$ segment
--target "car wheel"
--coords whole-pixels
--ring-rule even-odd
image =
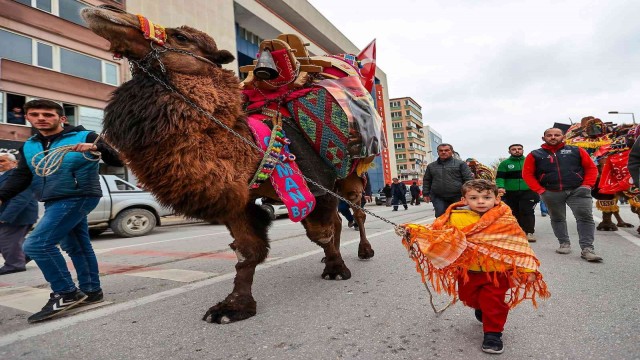
[[[108,229],[106,228],[89,228],[89,234],[91,238],[93,238],[98,236],[105,232]]]
[[[128,209],[123,211],[118,214],[111,224],[111,228],[115,234],[121,237],[133,237],[146,235],[154,229],[156,225],[156,218],[152,212],[148,210],[136,208]]]
[[[274,207],[268,204],[263,204],[259,206],[268,213],[269,217],[271,220],[275,220],[276,218]]]

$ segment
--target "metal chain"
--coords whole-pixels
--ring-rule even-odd
[[[156,60],[160,65],[162,73],[165,73],[165,69],[160,58],[160,54],[168,50],[173,51],[172,49],[166,49],[161,51],[156,47],[152,47],[152,51],[139,61],[129,59],[132,69],[134,66],[141,70],[168,90],[178,96],[186,103],[198,112],[214,122],[237,137],[245,143],[263,155],[266,153],[251,140],[246,138],[231,128],[197,105],[193,101],[166,82],[161,79],[149,70],[150,60]],[[358,204],[353,203],[345,198],[307,177],[298,170],[290,169],[295,173],[299,175],[305,180],[310,183],[325,191],[336,198],[345,202],[351,207],[355,209],[360,210],[391,225],[395,228],[397,234],[401,236],[405,236],[405,230],[397,224],[362,207]],[[183,52],[189,55],[194,55],[187,52]],[[277,161],[281,164],[283,162]]]

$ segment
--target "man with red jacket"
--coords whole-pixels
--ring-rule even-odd
[[[563,131],[555,127],[545,130],[541,148],[533,151],[526,157],[521,175],[529,188],[539,194],[548,207],[552,228],[560,244],[556,252],[560,254],[569,254],[571,250],[566,220],[566,206],[568,205],[576,219],[579,243],[582,250],[581,257],[591,262],[603,260],[594,251],[595,224],[592,213],[592,204],[591,190],[595,184],[598,173],[597,168],[586,151],[578,147],[565,144]]]

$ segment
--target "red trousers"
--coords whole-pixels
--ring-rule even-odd
[[[462,278],[458,278],[458,294],[459,298],[465,305],[482,311],[483,329],[484,332],[502,332],[508,316],[509,307],[505,302],[505,297],[506,293],[509,289],[509,282],[506,275],[499,273],[497,274],[498,286],[493,283],[493,273],[476,273],[468,272],[469,280],[464,284]]]

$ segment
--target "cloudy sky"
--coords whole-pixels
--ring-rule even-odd
[[[390,97],[410,96],[422,105],[423,120],[441,134],[445,142],[452,143],[463,158],[474,157],[487,164],[506,155],[509,143],[523,143],[527,152],[540,146],[542,132],[556,122],[568,123],[590,115],[618,123],[631,122],[631,115],[610,115],[608,111],[635,112],[640,120],[640,0],[534,0],[392,0],[347,1],[341,0],[311,0],[309,1],[359,48],[365,47],[373,38],[377,38],[377,63],[387,75]]]

